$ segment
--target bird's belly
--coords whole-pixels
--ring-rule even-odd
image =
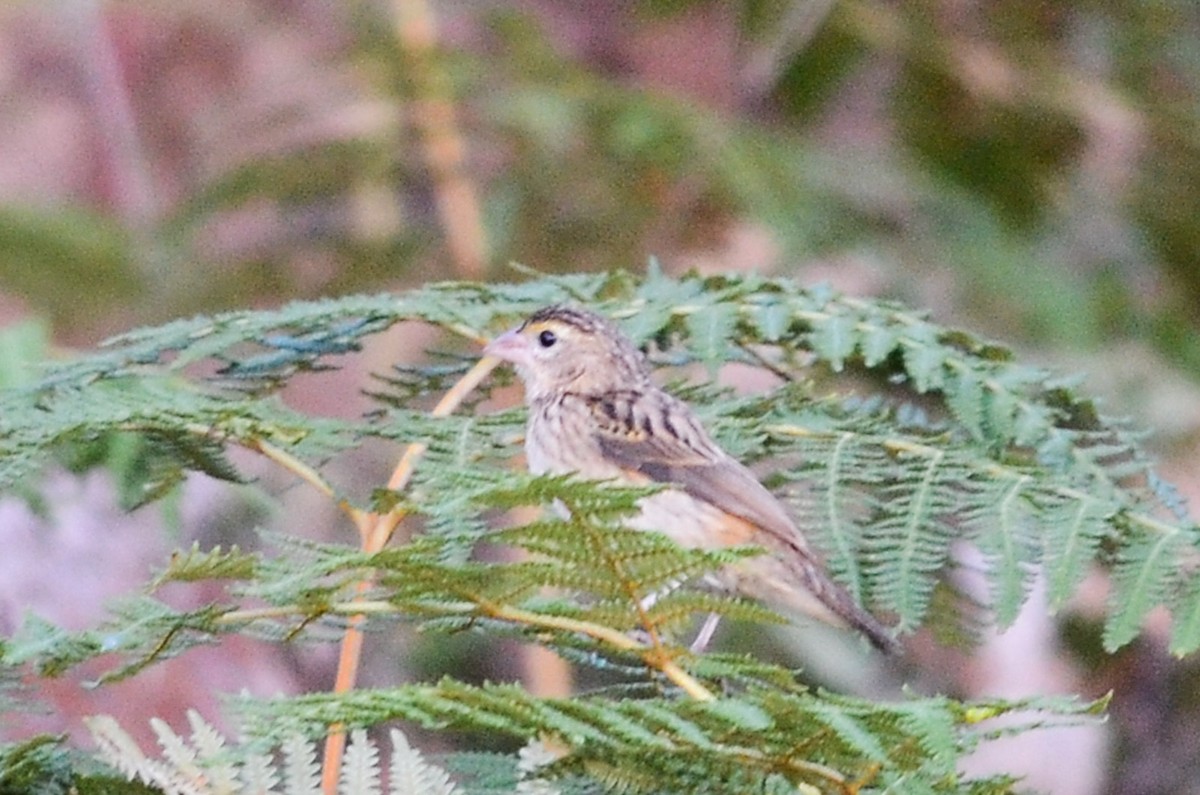
[[[731,518],[721,510],[706,502],[694,498],[680,490],[670,489],[641,500],[641,513],[629,522],[630,527],[640,530],[653,530],[663,533],[682,546],[709,549],[732,545],[741,541],[727,538],[722,531]]]
[[[630,529],[661,532],[683,547],[713,549],[737,545],[752,545],[763,540],[752,525],[678,489],[669,489],[642,499],[640,513],[628,521]],[[768,554],[750,559],[709,574],[705,579],[713,586],[763,600],[794,612],[810,615],[835,625],[846,623],[800,583],[781,561]],[[528,466],[533,473],[582,474],[560,447],[552,457],[539,456],[535,449],[527,449]],[[585,477],[635,483],[624,471],[614,466],[610,471],[598,472],[593,462]],[[561,503],[555,503],[555,512],[564,517],[570,514]]]
[[[641,512],[629,520],[628,527],[639,530],[653,530],[663,533],[682,546],[691,547],[713,548],[741,542],[721,539],[715,529],[727,515],[710,504],[697,500],[677,489],[669,489],[640,500]],[[526,445],[527,466],[533,474],[575,474],[587,479],[608,480],[640,486],[648,482],[646,478],[635,479],[618,466],[605,462],[599,450],[587,450],[560,444],[535,443]],[[531,435],[542,432],[542,428],[530,428]],[[566,515],[561,506],[556,506],[556,512]]]
[[[682,546],[709,549],[740,545],[761,545],[765,539],[752,525],[682,491],[670,490],[642,500],[642,512],[629,523],[630,527],[640,530],[655,530],[663,533]],[[834,625],[844,625],[845,621],[799,582],[794,573],[769,551],[711,573],[704,578],[711,586],[765,601],[788,611],[812,616]]]

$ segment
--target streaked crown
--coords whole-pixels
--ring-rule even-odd
[[[514,361],[532,399],[564,390],[582,394],[595,394],[641,387],[649,382],[649,375],[642,354],[616,326],[601,315],[576,306],[552,305],[534,312],[514,333],[524,339],[525,351]]]

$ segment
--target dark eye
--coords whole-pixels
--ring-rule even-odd
[[[557,337],[552,330],[542,330],[538,336],[538,341],[543,348],[551,348],[557,341]]]

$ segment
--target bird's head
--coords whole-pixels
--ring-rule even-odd
[[[485,348],[485,353],[512,363],[525,385],[528,400],[533,401],[560,391],[568,391],[579,394],[597,394],[640,387],[649,382],[649,375],[642,355],[629,339],[607,320],[593,312],[573,307],[555,305],[538,310],[521,325],[499,336]]]

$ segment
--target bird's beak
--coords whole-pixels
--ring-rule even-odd
[[[512,329],[495,338],[484,349],[484,355],[493,356],[517,365],[523,365],[530,362],[530,345],[527,339],[518,333],[518,329]]]

